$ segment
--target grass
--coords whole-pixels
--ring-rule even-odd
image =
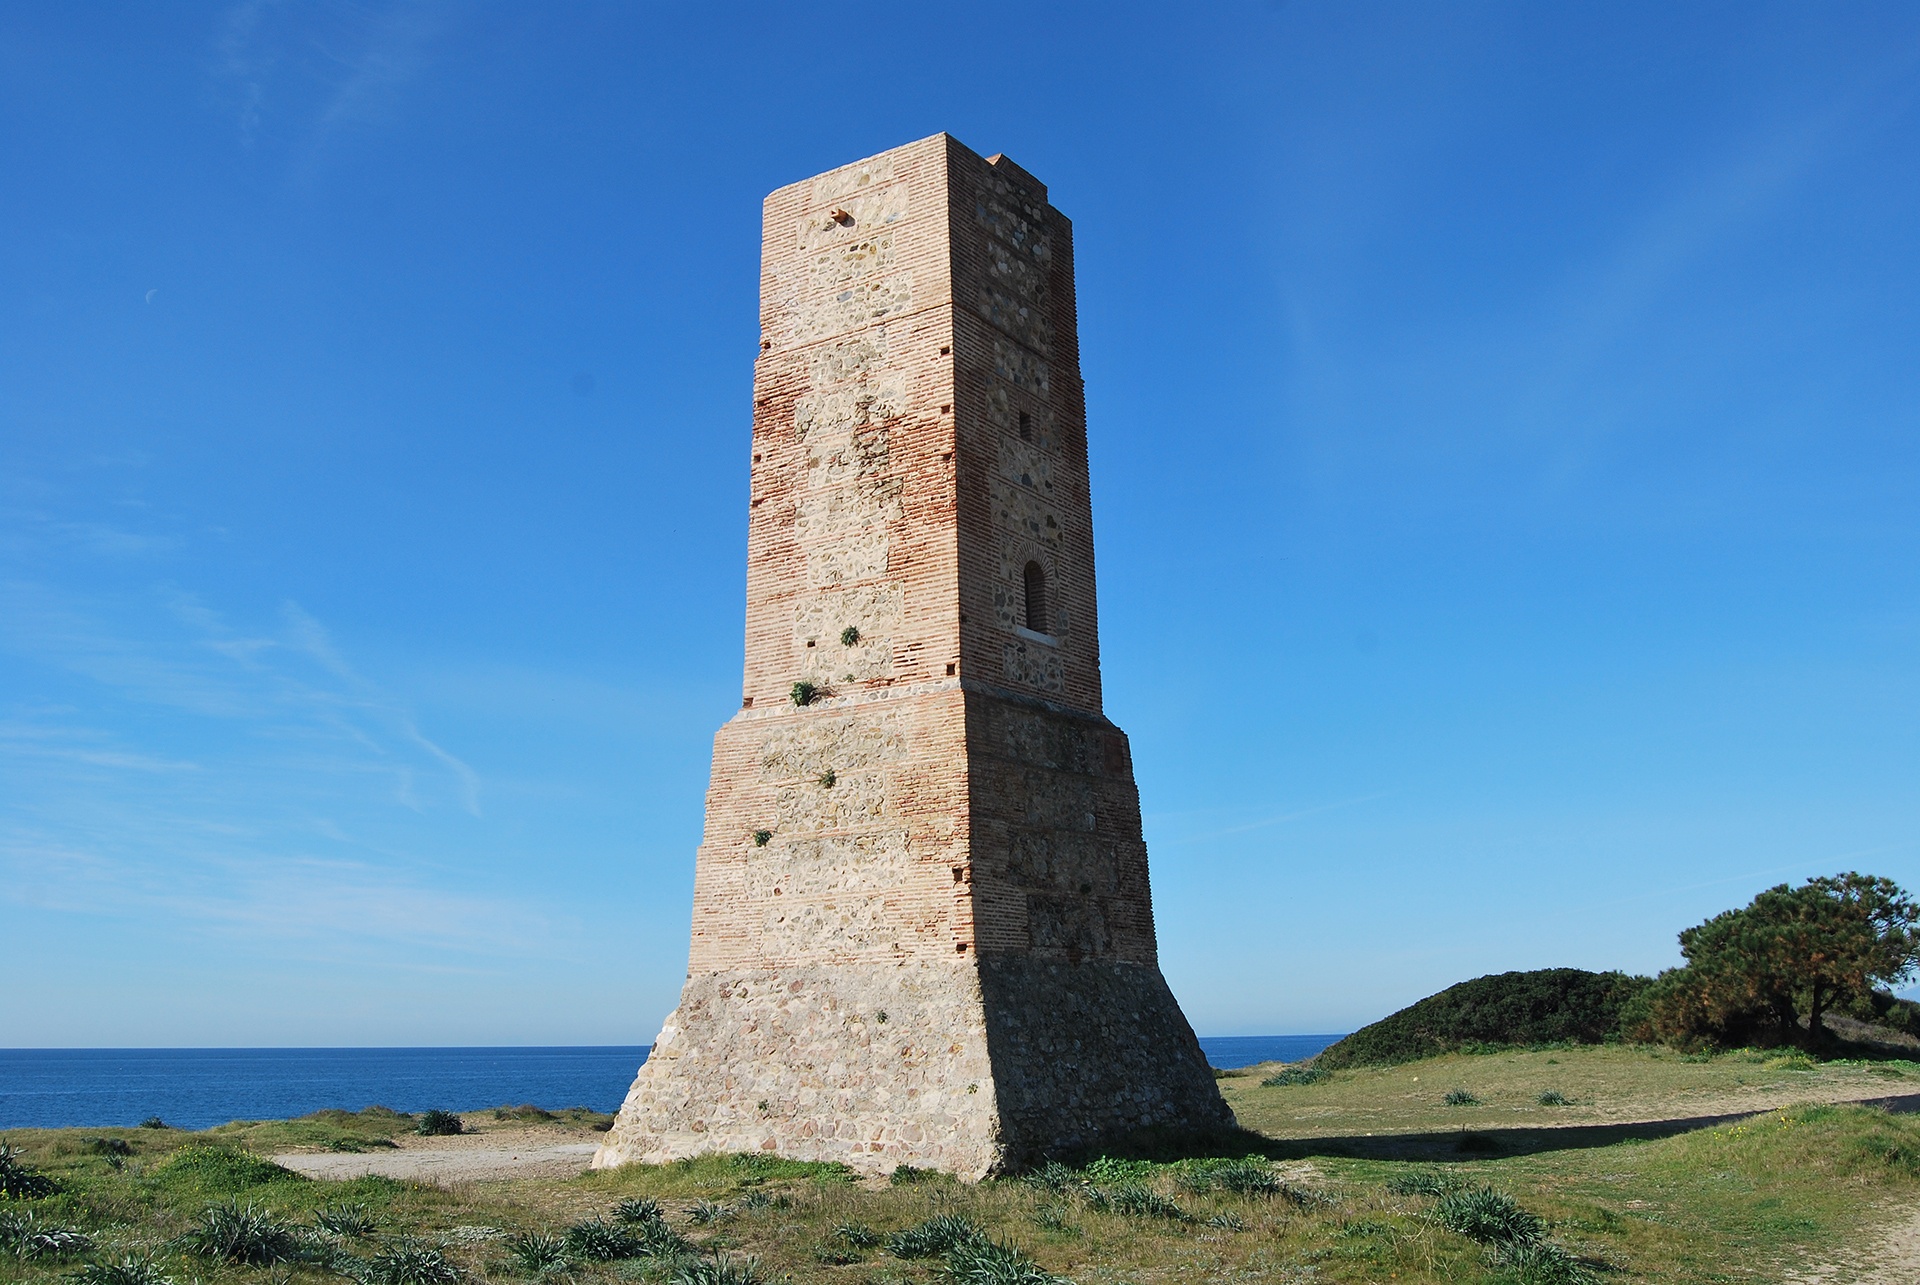
[[[1438,1059],[1382,1071],[1339,1071],[1324,1083],[1261,1087],[1260,1072],[1221,1081],[1246,1119],[1269,1112],[1273,1136],[1241,1135],[1224,1154],[1161,1163],[1106,1157],[1082,1168],[1050,1165],[1027,1178],[968,1185],[922,1172],[898,1183],[856,1177],[843,1168],[751,1154],[594,1172],[569,1180],[522,1178],[446,1188],[385,1180],[307,1181],[241,1141],[298,1134],[310,1150],[414,1123],[375,1117],[235,1126],[198,1133],[170,1130],[16,1131],[16,1164],[56,1184],[37,1198],[0,1200],[0,1213],[91,1240],[84,1251],[0,1256],[0,1283],[52,1280],[80,1273],[102,1285],[348,1285],[443,1285],[546,1280],[596,1284],[767,1281],[856,1285],[1035,1285],[1062,1278],[1089,1285],[1217,1279],[1256,1282],[1499,1282],[1540,1285],[1640,1279],[1694,1285],[1738,1279],[1778,1279],[1789,1266],[1824,1260],[1920,1202],[1920,1119],[1855,1106],[1807,1105],[1686,1129],[1640,1129],[1584,1114],[1667,1103],[1671,1115],[1695,1115],[1701,1103],[1900,1089],[1882,1067],[1797,1064],[1760,1055],[1692,1061],[1631,1049],[1592,1048]],[[591,1125],[529,1118],[513,1128],[592,1138]],[[1466,1086],[1485,1103],[1466,1112],[1441,1103],[1446,1087]],[[1545,1085],[1564,1090],[1578,1105],[1540,1108]],[[1490,1150],[1458,1149],[1464,1136],[1487,1139]],[[469,1113],[480,1131],[510,1126]]]

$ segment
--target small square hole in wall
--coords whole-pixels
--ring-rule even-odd
[[[809,648],[813,648],[816,644],[815,640],[809,639],[805,645]]]
[[[943,404],[941,408],[941,413],[946,414],[951,413],[953,407],[949,404]]]
[[[964,874],[964,868],[959,866],[951,867],[954,882],[957,884],[963,882]]]
[[[762,461],[762,455],[756,452],[753,456],[753,462],[758,463]]]
[[[755,699],[752,696],[748,695],[743,697],[742,708],[752,708]]]
[[[968,943],[960,942],[956,944],[956,953],[965,953],[968,949]]]
[[[939,351],[941,356],[950,355],[951,351],[951,346],[942,346]]]
[[[1024,410],[1019,413],[1019,432],[1022,440],[1031,441],[1031,414]]]
[[[948,663],[946,666],[946,676],[954,676],[956,673],[957,667],[955,663]]]

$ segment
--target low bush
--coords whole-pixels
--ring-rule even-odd
[[[314,1214],[314,1223],[319,1230],[339,1236],[354,1237],[370,1236],[377,1229],[377,1223],[364,1204],[341,1202],[325,1206]]]
[[[658,1201],[647,1197],[621,1200],[614,1208],[613,1215],[619,1222],[630,1224],[660,1222],[664,1217],[662,1208]]]
[[[1514,1277],[1522,1285],[1595,1285],[1599,1277],[1589,1264],[1561,1247],[1547,1241],[1539,1240],[1509,1243],[1499,1247],[1491,1257],[1492,1264]]]
[[[507,1244],[512,1260],[517,1267],[528,1274],[541,1275],[566,1269],[572,1264],[572,1255],[566,1240],[561,1237],[539,1232],[532,1232],[510,1238]]]
[[[87,1263],[66,1278],[76,1285],[174,1285],[173,1281],[150,1258],[128,1253],[115,1261]]]
[[[813,683],[805,681],[798,681],[793,684],[789,694],[794,705],[802,707],[810,705],[820,693],[820,689]]]
[[[1570,1099],[1557,1090],[1546,1090],[1539,1095],[1537,1101],[1540,1106],[1564,1106],[1571,1105]]]
[[[1394,1195],[1437,1197],[1458,1189],[1461,1184],[1453,1175],[1437,1170],[1420,1170],[1396,1175],[1386,1182],[1386,1190]]]
[[[1328,1069],[1368,1065],[1393,1065],[1463,1049],[1562,1043],[1591,1044],[1620,1038],[1624,1009],[1652,984],[1651,979],[1616,972],[1598,973],[1569,968],[1502,973],[1457,984],[1349,1035],[1315,1057],[1315,1065]]]
[[[91,1252],[93,1248],[92,1239],[79,1229],[44,1220],[34,1211],[0,1210],[0,1251],[24,1260],[40,1260],[76,1256]]]
[[[176,1151],[152,1171],[153,1176],[170,1186],[188,1188],[210,1194],[239,1193],[258,1186],[286,1182],[305,1182],[304,1176],[251,1153],[228,1147],[203,1144],[191,1144]]]
[[[180,1238],[183,1246],[204,1257],[249,1266],[265,1266],[298,1261],[309,1256],[309,1245],[299,1228],[275,1219],[270,1211],[249,1203],[243,1206],[234,1200],[203,1211],[200,1225]]]
[[[462,1279],[462,1272],[440,1247],[414,1238],[404,1238],[368,1260],[359,1273],[361,1285],[455,1285]]]
[[[1467,1090],[1460,1088],[1449,1089],[1442,1100],[1446,1106],[1473,1106],[1482,1105],[1481,1099]]]
[[[732,1216],[735,1211],[729,1206],[705,1200],[696,1200],[688,1212],[689,1220],[696,1225],[710,1225]]]
[[[427,1111],[420,1116],[414,1131],[421,1136],[450,1136],[463,1134],[466,1130],[463,1123],[458,1115],[447,1111],[435,1109]]]
[[[1065,1285],[1061,1278],[1050,1274],[1012,1247],[982,1238],[956,1244],[946,1255],[946,1276],[960,1285]]]
[[[711,1259],[693,1259],[677,1265],[669,1277],[669,1285],[770,1285],[769,1279],[761,1275],[753,1259],[734,1259],[723,1253]]]
[[[596,1219],[573,1224],[565,1233],[565,1246],[572,1255],[584,1260],[606,1262],[642,1256],[644,1248],[642,1240],[624,1227]]]
[[[1113,1212],[1132,1217],[1153,1217],[1184,1221],[1188,1219],[1188,1215],[1178,1204],[1143,1184],[1127,1184],[1112,1189],[1108,1194],[1108,1205]]]
[[[1434,1209],[1434,1217],[1444,1226],[1482,1244],[1508,1245],[1538,1242],[1544,1237],[1544,1226],[1539,1218],[1520,1207],[1511,1196],[1489,1187],[1453,1190],[1442,1195]]]
[[[864,1250],[876,1248],[882,1243],[883,1237],[865,1224],[854,1222],[841,1222],[834,1227],[832,1234],[832,1240],[851,1249]]]
[[[1104,1185],[1145,1182],[1151,1175],[1154,1167],[1150,1160],[1128,1159],[1103,1155],[1086,1164],[1083,1171],[1086,1182]]]
[[[937,1214],[915,1226],[895,1233],[887,1239],[887,1250],[896,1257],[904,1259],[924,1259],[944,1256],[955,1246],[965,1242],[984,1239],[983,1233],[969,1220],[956,1214]]]
[[[1278,1072],[1261,1080],[1262,1087],[1278,1087],[1314,1084],[1324,1082],[1331,1078],[1331,1073],[1326,1069],[1307,1063],[1287,1065]]]
[[[54,1193],[57,1189],[57,1183],[23,1161],[19,1150],[0,1140],[0,1196],[9,1199],[37,1199]]]

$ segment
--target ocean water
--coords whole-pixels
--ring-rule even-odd
[[[0,1050],[0,1128],[128,1126],[154,1116],[180,1128],[199,1129],[234,1120],[289,1118],[328,1108],[355,1110],[374,1104],[412,1113],[435,1108],[460,1111],[529,1103],[548,1108],[585,1106],[602,1111],[616,1110],[648,1050],[646,1046],[599,1047]],[[1339,1036],[1203,1037],[1200,1042],[1212,1065],[1225,1068],[1311,1056]]]

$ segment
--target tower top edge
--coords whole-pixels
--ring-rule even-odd
[[[797,189],[817,184],[834,176],[887,162],[903,154],[941,143],[1014,178],[1030,188],[1041,202],[1048,201],[1046,184],[1002,153],[986,156],[976,151],[944,130],[826,170],[781,186],[768,194],[763,203],[770,206],[784,195]]]

